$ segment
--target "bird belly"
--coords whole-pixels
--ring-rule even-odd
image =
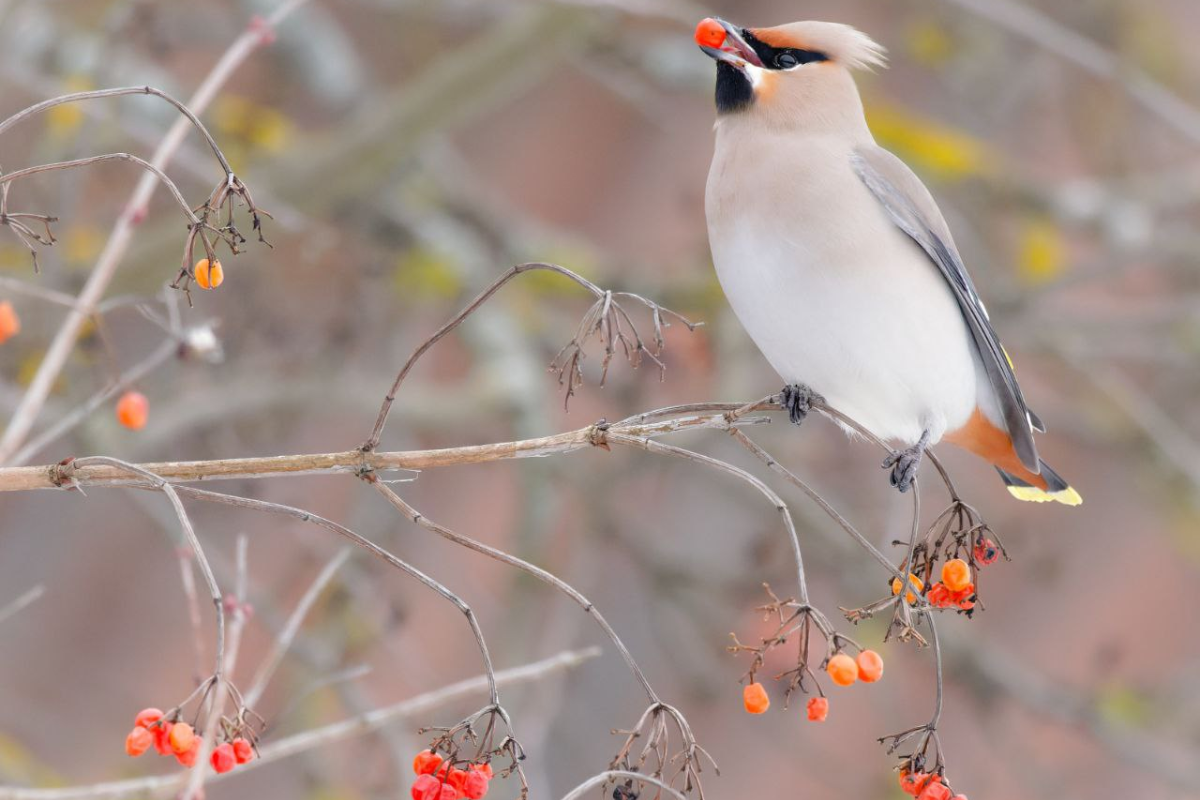
[[[958,305],[937,270],[905,236],[891,229],[874,230],[861,241],[842,241],[837,248],[823,248],[820,242],[804,242],[738,225],[712,236],[714,263],[727,298],[748,333],[785,383],[803,383],[824,396],[830,404],[883,438],[913,444],[928,430],[932,443],[964,424],[976,407],[982,370]]]

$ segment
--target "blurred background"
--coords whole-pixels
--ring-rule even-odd
[[[691,43],[692,26],[710,12],[753,27],[813,17],[856,24],[889,48],[891,68],[858,77],[877,139],[913,165],[939,199],[1032,403],[1049,427],[1040,449],[1086,498],[1080,509],[1015,503],[985,465],[941,448],[961,489],[1003,538],[1014,561],[991,568],[983,614],[940,617],[947,667],[946,753],[955,789],[979,798],[1179,798],[1200,796],[1200,641],[1192,615],[1200,598],[1200,371],[1200,265],[1196,224],[1200,192],[1200,20],[1193,0],[809,0],[744,0],[702,6],[668,0],[311,0],[236,72],[203,117],[260,204],[275,215],[265,246],[225,260],[226,284],[182,307],[184,326],[214,323],[224,360],[168,359],[136,383],[151,401],[149,426],[137,433],[118,427],[109,402],[27,463],[98,453],[141,461],[338,451],[363,441],[391,379],[412,348],[508,266],[531,259],[560,262],[605,287],[639,292],[707,325],[667,331],[666,376],[615,365],[600,389],[595,354],[568,412],[548,366],[591,300],[564,279],[522,277],[425,360],[402,391],[382,446],[390,451],[541,436],[673,403],[760,398],[779,384],[727,309],[709,262],[702,200],[711,147],[713,65]],[[682,708],[723,771],[706,784],[708,796],[901,797],[877,737],[923,723],[933,702],[931,653],[881,641],[884,622],[848,631],[888,660],[883,683],[833,693],[829,722],[812,726],[797,707],[749,718],[737,683],[748,663],[724,652],[731,630],[747,641],[763,635],[761,583],[793,592],[779,516],[750,489],[715,472],[641,452],[592,450],[568,456],[428,471],[396,489],[429,518],[532,560],[572,582],[604,611],[666,699]],[[0,496],[0,607],[39,584],[45,596],[0,625],[0,785],[71,785],[147,774],[166,765],[126,759],[121,740],[138,708],[173,705],[191,690],[197,670],[176,554],[178,526],[162,496],[102,490]],[[266,742],[480,673],[479,656],[458,612],[410,580],[355,552],[320,599],[257,710],[273,723]],[[269,1],[0,0],[0,118],[65,91],[147,83],[185,99],[252,18],[277,6]],[[579,608],[539,584],[411,526],[361,483],[332,475],[222,484],[221,490],[301,506],[343,522],[441,579],[475,606],[500,668],[605,641]],[[645,705],[637,685],[608,645],[601,657],[567,674],[508,691],[535,797],[557,797],[604,767]],[[194,520],[222,580],[231,581],[236,535],[249,534],[250,620],[236,678],[247,682],[298,598],[343,543],[308,525],[193,503]],[[59,246],[41,252],[37,277],[20,242],[0,229],[0,276],[77,294],[140,174],[128,163],[33,177],[12,189],[12,207],[59,215]],[[210,786],[210,798],[406,798],[418,723],[404,724]],[[907,531],[909,504],[888,487],[877,452],[818,420],[796,431],[779,419],[754,434],[883,547]],[[169,106],[145,97],[58,108],[4,134],[0,162],[8,169],[118,150],[147,156],[175,118]],[[116,305],[84,333],[34,430],[39,432],[161,346],[165,333],[130,306]],[[816,603],[834,618],[887,592],[884,576],[802,494],[777,484],[797,517]],[[185,227],[160,189],[107,295],[153,297],[176,275]],[[11,415],[65,312],[0,285],[25,329],[0,349],[0,419]],[[194,133],[167,171],[198,205],[222,175]],[[722,435],[673,439],[768,475]],[[445,707],[420,724],[450,724],[478,704]],[[944,506],[944,491],[925,480],[926,518]],[[363,665],[371,672],[308,692],[331,675]],[[493,797],[515,797],[512,783],[495,783]]]

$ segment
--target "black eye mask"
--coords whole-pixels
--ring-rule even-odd
[[[741,31],[744,39],[757,53],[766,69],[783,70],[789,69],[803,64],[828,61],[829,57],[825,54],[818,51],[795,48],[776,48],[760,40],[748,28]]]

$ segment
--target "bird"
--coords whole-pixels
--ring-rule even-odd
[[[721,18],[706,18],[696,28],[695,41],[716,63],[715,149],[705,191],[705,211],[713,263],[727,300],[754,343],[786,383],[780,401],[797,424],[818,399],[850,417],[880,438],[902,445],[882,464],[902,493],[912,487],[926,449],[945,440],[994,465],[1012,496],[1024,501],[1081,504],[1082,496],[1040,458],[1033,435],[1046,427],[1027,405],[1014,371],[953,239],[950,228],[928,188],[902,160],[877,144],[868,126],[854,73],[886,66],[885,49],[854,27],[834,22],[808,21],[758,28],[739,27]]]

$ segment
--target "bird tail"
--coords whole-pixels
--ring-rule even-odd
[[[1024,469],[1020,475],[1011,473],[1000,468],[996,468],[1010,493],[1019,500],[1031,502],[1058,502],[1072,507],[1082,504],[1082,496],[1042,460],[1040,464],[1040,474],[1035,474]]]

